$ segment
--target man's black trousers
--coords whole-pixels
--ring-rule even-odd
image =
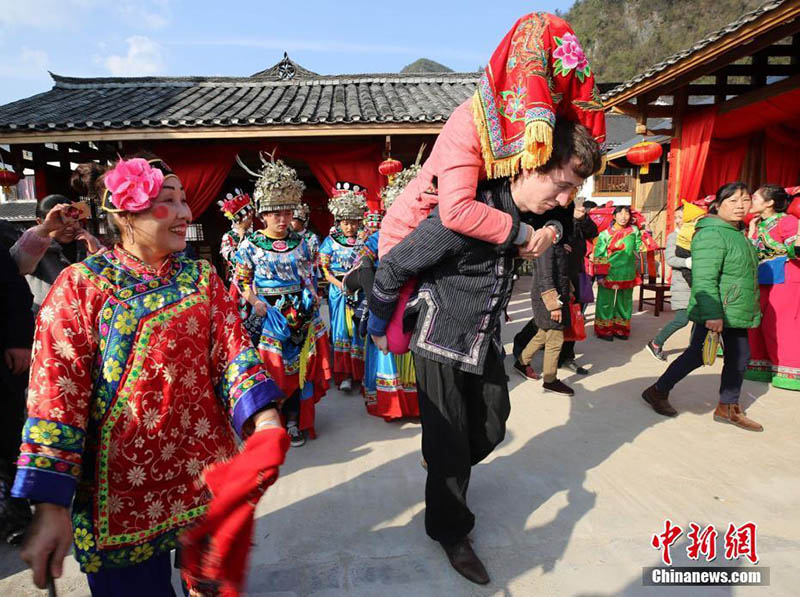
[[[474,526],[475,518],[467,506],[466,498],[471,467],[486,458],[504,438],[506,422],[510,412],[509,392],[503,362],[493,347],[489,349],[483,375],[466,373],[452,367],[414,354],[422,428],[422,450],[427,466],[425,525],[427,533],[432,539],[448,544],[454,543],[466,536]]]

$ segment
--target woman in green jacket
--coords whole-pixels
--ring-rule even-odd
[[[673,362],[655,384],[643,392],[643,397],[657,413],[667,416],[677,416],[677,411],[669,404],[668,397],[673,387],[695,369],[703,364],[703,344],[709,330],[721,334],[724,345],[724,363],[721,382],[719,403],[714,412],[714,420],[735,425],[750,431],[763,431],[763,427],[746,416],[738,404],[744,373],[750,357],[748,329],[757,327],[761,319],[757,273],[758,259],[756,251],[741,230],[741,224],[751,205],[751,198],[744,182],[728,183],[719,189],[706,217],[698,221],[692,244],[692,285],[688,311],[689,320],[695,323],[689,346],[684,353]]]

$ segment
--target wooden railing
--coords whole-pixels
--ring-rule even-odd
[[[631,193],[633,188],[632,176],[628,175],[596,175],[594,178],[594,193]]]

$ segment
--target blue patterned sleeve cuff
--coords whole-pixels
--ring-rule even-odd
[[[11,493],[12,497],[27,499],[35,501],[55,504],[66,507],[70,507],[76,486],[76,478],[68,474],[34,468],[27,468],[19,466]]]
[[[367,328],[370,335],[379,336],[384,336],[390,320],[383,319],[376,315],[372,312],[370,312]]]
[[[233,407],[232,417],[232,421],[235,431],[241,436],[243,425],[248,419],[265,408],[270,404],[277,401],[285,395],[271,378],[267,377],[256,383],[244,392],[236,400]]]

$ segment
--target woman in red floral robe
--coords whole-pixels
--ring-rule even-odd
[[[121,231],[122,242],[111,251],[71,266],[60,275],[38,313],[28,410],[13,495],[37,501],[33,528],[22,556],[33,567],[35,585],[44,587],[47,575],[59,577],[72,534],[76,558],[88,578],[93,595],[172,595],[169,552],[176,547],[178,531],[203,515],[209,498],[200,476],[208,465],[233,456],[237,450],[235,434],[280,423],[274,407],[283,394],[269,377],[243,329],[234,303],[210,264],[181,256],[191,215],[180,180],[160,161],[123,160],[105,176],[104,208]]]

